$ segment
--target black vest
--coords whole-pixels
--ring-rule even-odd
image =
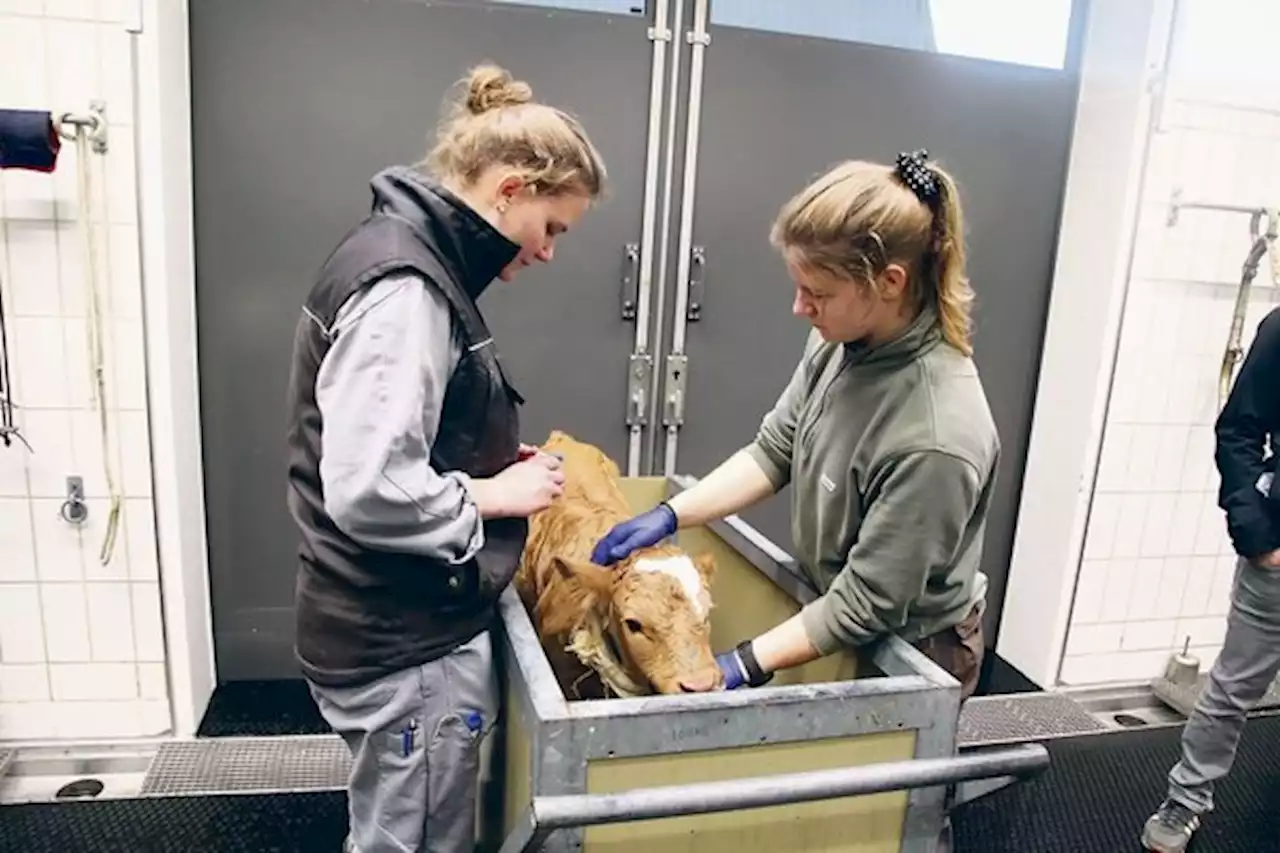
[[[447,386],[431,462],[436,471],[460,470],[476,478],[491,477],[518,459],[518,394],[504,376],[493,341],[474,300],[518,249],[456,197],[407,170],[388,170],[374,180],[375,211],[343,240],[324,265],[297,324],[290,387],[288,504],[301,532],[296,595],[296,653],[305,676],[321,685],[335,686],[359,684],[446,655],[492,624],[496,600],[514,575],[528,530],[524,519],[495,519],[484,522],[485,544],[474,560],[458,566],[416,555],[368,549],[344,534],[326,514],[319,472],[321,418],[314,392],[319,367],[333,339],[330,332],[341,307],[355,294],[387,275],[412,271],[444,296],[451,308],[462,354]]]

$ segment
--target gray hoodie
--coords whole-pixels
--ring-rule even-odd
[[[822,597],[804,609],[802,619],[810,640],[822,654],[872,641],[885,633],[895,633],[910,642],[960,623],[983,593],[985,579],[977,572],[1001,445],[974,362],[943,340],[934,309],[928,309],[899,338],[877,347],[827,343],[815,332],[810,335],[801,361],[773,409],[764,417],[756,439],[746,449],[778,489],[792,484],[792,533],[796,558]]]

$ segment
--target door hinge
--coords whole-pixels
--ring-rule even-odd
[[[686,355],[667,355],[664,391],[663,426],[683,426],[686,400],[687,367],[688,359]]]
[[[643,426],[647,424],[647,400],[652,371],[652,357],[647,354],[633,354],[629,357],[628,372],[626,421],[627,426]]]

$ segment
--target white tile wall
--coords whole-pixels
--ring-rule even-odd
[[[94,184],[106,193],[92,211],[107,319],[105,364],[109,410],[107,457],[93,400],[87,342],[86,251],[79,221],[76,146],[65,141],[54,175],[8,170],[0,173],[0,292],[6,310],[19,423],[36,453],[0,445],[0,739],[154,735],[170,729],[148,447],[132,121],[130,47],[117,0],[0,0],[0,54],[6,67],[22,73],[0,75],[0,106],[82,112],[95,96],[107,100],[110,148],[105,160],[95,154]],[[113,557],[105,567],[99,559],[110,503],[103,456],[110,458],[124,499]],[[78,528],[59,518],[67,475],[83,477],[90,519]]]
[[[1217,377],[1249,238],[1245,216],[1183,210],[1175,227],[1166,223],[1171,193],[1180,188],[1184,199],[1240,205],[1280,204],[1280,84],[1277,80],[1267,95],[1232,90],[1232,102],[1248,101],[1270,109],[1272,113],[1174,102],[1153,141],[1113,384],[1060,682],[1084,685],[1159,677],[1170,655],[1188,641],[1206,669],[1217,656],[1224,636],[1235,557],[1217,501],[1213,424],[1217,414]],[[1280,300],[1265,261],[1254,284],[1244,329],[1246,348],[1262,316]]]

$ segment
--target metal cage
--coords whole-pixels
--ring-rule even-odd
[[[933,851],[942,828],[950,785],[968,780],[1028,775],[1048,765],[1048,753],[1038,744],[956,755],[960,683],[909,644],[894,636],[856,654],[839,654],[779,674],[768,687],[740,691],[568,702],[543,651],[530,617],[513,588],[500,601],[505,710],[494,752],[494,773],[501,781],[502,816],[484,822],[502,825],[501,853],[521,851],[715,851]],[[716,559],[712,637],[715,648],[726,648],[787,618],[815,596],[785,553],[737,517],[678,533],[679,544],[691,552],[711,551]],[[626,478],[622,485],[634,509],[644,509],[692,484],[691,478]]]

